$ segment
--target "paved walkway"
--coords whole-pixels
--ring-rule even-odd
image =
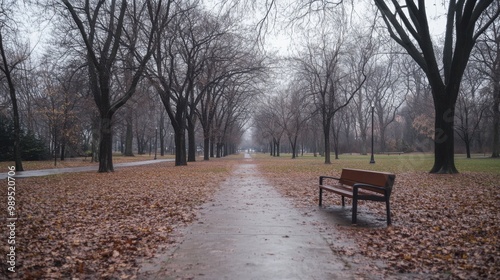
[[[203,205],[199,220],[185,229],[183,239],[178,247],[144,264],[140,272],[139,279],[311,279],[353,279],[346,263],[332,252],[327,241],[315,226],[311,225],[310,219],[279,194],[259,173],[255,164],[249,159],[246,163],[239,165],[230,178],[223,184],[213,200]]]
[[[35,177],[42,176],[52,175],[64,173],[87,172],[93,171],[97,172],[99,166],[82,166],[84,167],[79,167],[57,168],[49,169],[35,170],[16,172],[15,178]],[[163,162],[174,161],[174,159],[156,159],[158,160],[153,160],[130,162],[113,164],[114,168],[118,168],[125,167],[145,165],[150,164]],[[0,174],[0,180],[7,178],[7,172]],[[8,172],[7,168],[4,169]]]

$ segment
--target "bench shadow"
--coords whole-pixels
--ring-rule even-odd
[[[318,211],[325,220],[329,222],[335,223],[336,225],[348,227],[369,228],[387,228],[387,222],[385,216],[374,215],[366,209],[358,206],[357,224],[352,224],[352,206],[347,206],[343,207],[341,206],[332,205],[326,206],[318,207]]]

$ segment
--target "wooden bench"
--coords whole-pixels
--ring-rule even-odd
[[[395,179],[395,175],[390,173],[353,169],[343,169],[340,178],[325,176],[320,176],[319,181],[319,206],[322,206],[322,196],[323,190],[332,192],[342,196],[342,206],[345,206],[345,197],[352,198],[352,224],[357,224],[357,208],[358,200],[385,201],[386,205],[387,219],[387,225],[391,225],[390,206],[390,197]],[[328,181],[332,181],[332,184],[324,184]]]

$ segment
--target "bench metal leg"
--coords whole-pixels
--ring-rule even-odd
[[[323,191],[320,187],[319,192],[319,206],[322,206],[322,191]]]
[[[343,195],[342,198],[342,206],[345,207],[345,199]]]
[[[352,211],[352,224],[357,224],[357,202],[358,204],[357,198],[353,198]]]
[[[391,225],[391,219],[390,208],[390,204],[389,199],[386,199],[386,203],[387,219],[387,224],[388,226]]]

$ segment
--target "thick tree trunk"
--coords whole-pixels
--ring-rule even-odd
[[[210,140],[207,134],[206,136],[205,134],[204,139],[204,160],[209,160],[210,156]]]
[[[445,99],[442,99],[435,102],[435,136],[434,140],[435,154],[435,161],[430,173],[447,174],[459,173],[455,166],[454,157],[454,124],[455,104]]]
[[[105,116],[101,118],[100,138],[99,151],[99,168],[98,172],[112,172],[114,171],[112,159],[112,129],[111,116]]]
[[[274,149],[274,156],[279,157],[280,157],[280,140],[275,138],[274,141],[275,148]]]
[[[175,152],[176,150],[175,159],[175,165],[178,166],[182,166],[187,165],[186,154],[186,142],[185,131],[184,127],[180,127],[180,128],[175,129],[175,136],[174,134],[175,142]]]

